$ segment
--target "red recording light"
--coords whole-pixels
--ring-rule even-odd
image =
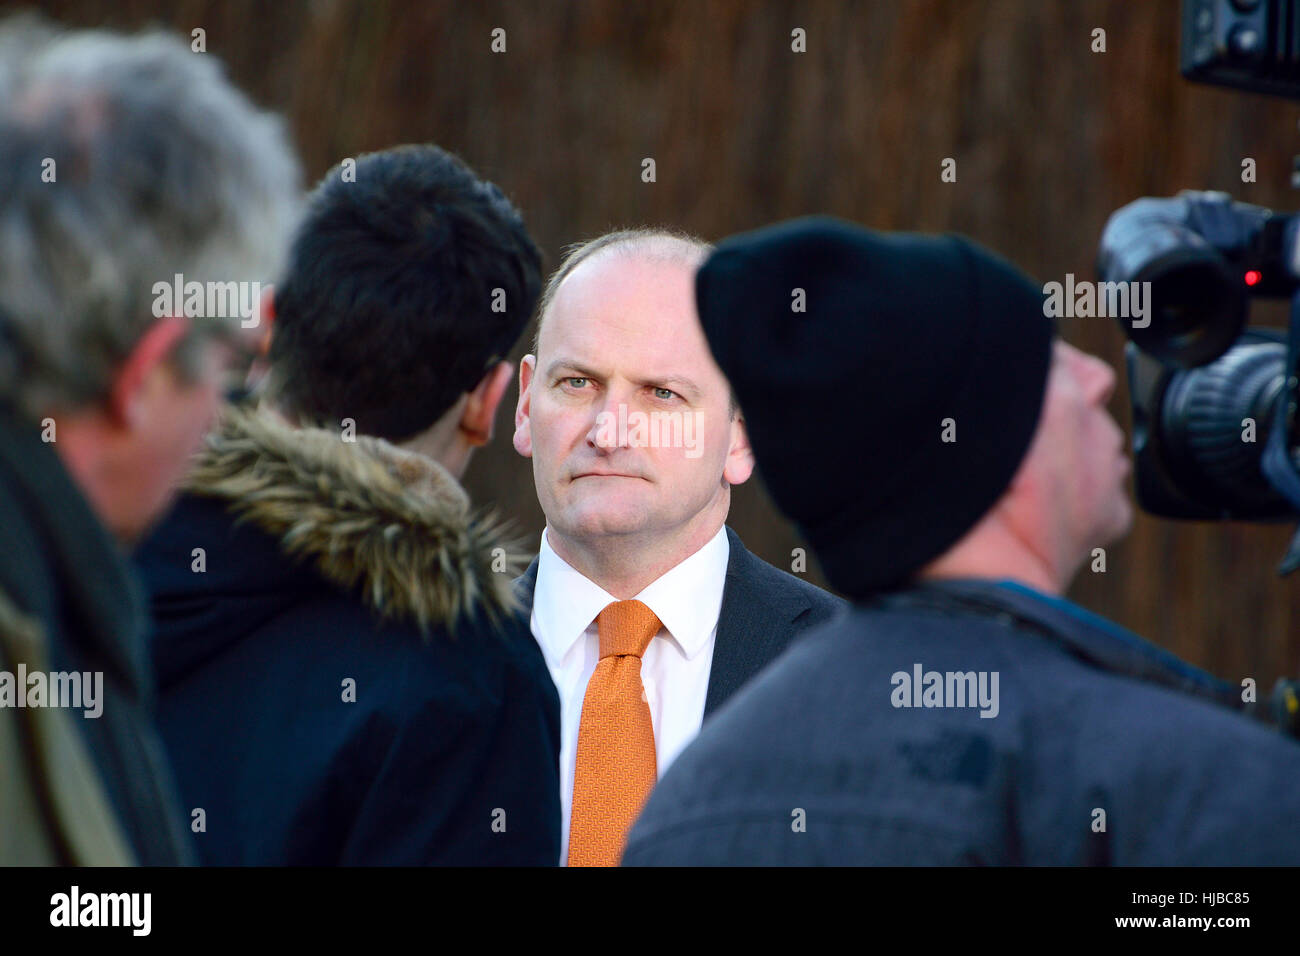
[[[1244,278],[1245,282],[1248,286],[1255,286],[1262,280],[1262,272],[1255,270],[1246,271]]]

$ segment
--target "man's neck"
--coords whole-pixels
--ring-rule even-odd
[[[1022,561],[1012,560],[1009,554],[1005,560],[964,562],[940,559],[921,571],[918,577],[924,580],[965,579],[1013,580],[1046,594],[1060,596],[1064,589],[1046,570],[1041,563],[1031,559],[1026,555]]]
[[[547,541],[553,551],[569,565],[620,601],[633,598],[656,580],[704,547],[722,529],[725,513],[715,521],[694,525],[672,539],[648,535],[611,535],[593,539],[579,540],[566,537],[549,528],[546,533]]]
[[[462,480],[474,449],[453,426],[441,420],[430,429],[412,438],[396,444],[405,450],[421,455],[438,463],[458,481]]]
[[[1015,531],[1009,524],[992,515],[983,521],[947,552],[921,570],[916,576],[922,580],[964,578],[1017,581],[1043,593],[1058,596],[1064,594],[1074,570],[1060,567],[1048,558],[1046,550]]]
[[[124,486],[118,476],[120,470],[113,466],[112,442],[111,433],[100,416],[92,413],[79,415],[61,415],[56,419],[57,437],[51,444],[63,467],[99,519],[123,547],[130,547],[139,535],[139,530],[126,527],[114,520],[114,516],[127,513],[126,503],[131,499],[133,488]]]
[[[458,481],[462,481],[474,448],[464,438],[456,426],[457,421],[445,415],[428,429],[406,440],[392,443],[397,447],[421,455],[438,463]],[[294,417],[269,400],[262,403],[262,407],[293,427],[299,427]]]

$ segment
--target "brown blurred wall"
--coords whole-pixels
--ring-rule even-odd
[[[404,142],[432,141],[454,150],[518,201],[553,267],[566,244],[622,224],[660,222],[714,238],[781,218],[824,211],[880,228],[962,231],[1000,250],[1043,280],[1092,276],[1097,238],[1110,211],[1141,194],[1170,195],[1183,188],[1222,188],[1247,201],[1284,208],[1300,205],[1287,183],[1292,155],[1300,151],[1297,105],[1187,84],[1177,73],[1178,4],[1173,0],[877,0],[869,2],[743,2],[739,0],[535,2],[280,0],[262,3],[221,0],[49,0],[37,6],[67,25],[205,29],[207,49],[260,104],[285,112],[312,180],[344,157]],[[1273,570],[1289,537],[1288,528],[1176,524],[1139,516],[1131,537],[1108,550],[1106,573],[1081,572],[1071,596],[1230,680],[1254,677],[1265,691],[1279,674],[1300,672],[1299,581],[1279,581]],[[512,394],[492,446],[474,460],[467,481],[477,502],[497,502],[535,544],[542,525],[529,467],[510,447]],[[787,569],[799,539],[754,481],[735,492],[731,521],[753,551]],[[1111,319],[1065,320],[1064,337],[1119,367],[1124,339]],[[822,463],[827,468],[890,467],[890,448],[853,449],[851,439]],[[1112,410],[1128,429],[1127,391],[1121,382]],[[957,183],[939,181],[943,158],[957,159]],[[1244,157],[1258,161],[1257,183],[1240,182]],[[490,52],[491,30],[506,29],[507,53]],[[644,157],[656,159],[657,183],[640,182]],[[807,53],[791,52],[793,29],[806,30]],[[1106,30],[1106,53],[1091,52],[1093,29]]]

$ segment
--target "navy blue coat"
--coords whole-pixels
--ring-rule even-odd
[[[1225,684],[1076,605],[1009,583],[964,581],[918,587],[808,633],[717,713],[661,780],[630,835],[625,865],[702,864],[1300,864],[1300,744],[1241,710],[1241,688]],[[968,680],[947,678],[948,673],[985,675],[985,699],[971,706]]]
[[[313,429],[302,433],[305,444],[254,419],[216,438],[193,482],[204,494],[187,493],[135,557],[149,589],[157,628],[153,646],[159,681],[159,722],[188,816],[201,807],[207,828],[193,837],[204,864],[555,864],[559,851],[559,702],[542,655],[517,611],[493,627],[482,612],[493,589],[509,594],[510,574],[491,580],[491,550],[456,506],[460,492],[443,472],[433,498],[390,486],[374,466],[397,458],[390,447],[364,440],[358,450]],[[433,548],[409,579],[418,592],[402,595],[399,571],[422,548]],[[449,613],[453,600],[478,612],[458,619]],[[413,459],[402,459],[421,482],[430,478]],[[427,634],[417,627],[412,607],[424,608]],[[195,548],[202,548],[206,570],[195,572]],[[429,523],[420,500],[437,502]],[[345,700],[346,681],[355,682],[355,702]],[[380,575],[367,565],[395,563]],[[348,571],[358,576],[351,588],[342,579]]]

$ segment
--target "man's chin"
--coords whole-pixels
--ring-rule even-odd
[[[1116,503],[1111,524],[1103,544],[1108,545],[1116,542],[1124,538],[1132,528],[1136,510],[1126,494],[1121,496]]]
[[[644,532],[650,525],[643,513],[611,513],[586,515],[579,519],[572,525],[574,534],[579,537],[592,538],[629,535]]]
[[[653,525],[649,509],[635,502],[612,503],[607,501],[570,509],[559,524],[566,535],[578,538],[593,538],[609,536],[636,534],[644,531]]]

